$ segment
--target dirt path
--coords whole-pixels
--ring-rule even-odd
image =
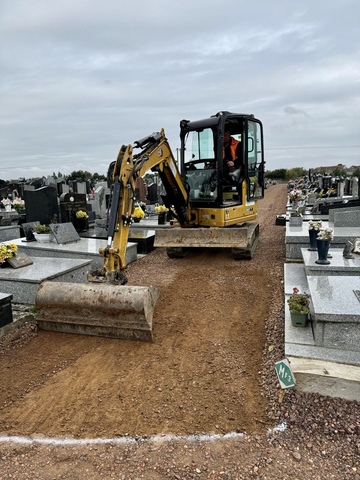
[[[263,260],[269,253],[269,240],[262,235],[254,261],[234,261],[229,252],[202,250],[183,259],[169,259],[163,249],[158,249],[128,268],[129,285],[157,285],[162,294],[156,306],[153,343],[132,342],[54,333],[41,331],[22,348],[10,351],[0,357],[0,370],[6,373],[0,392],[0,403],[5,414],[0,421],[0,429],[9,434],[40,434],[48,436],[113,437],[127,434],[141,436],[162,433],[185,434],[205,432],[223,433],[234,431],[253,433],[262,430],[268,424],[266,399],[262,396],[258,373],[262,365],[262,352],[265,341],[265,324],[272,296],[271,282],[273,265],[265,276]],[[261,231],[265,233],[270,223],[275,223],[272,211],[270,216],[262,215]],[[273,193],[284,197],[284,189],[274,189]]]

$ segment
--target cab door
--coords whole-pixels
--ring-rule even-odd
[[[248,200],[261,199],[264,197],[264,168],[265,164],[264,157],[263,130],[261,122],[257,120],[248,120],[246,131],[246,142],[247,148],[246,157],[247,179],[247,196]]]

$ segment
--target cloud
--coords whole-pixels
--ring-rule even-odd
[[[106,173],[108,163],[115,158],[121,144],[131,143],[153,131],[164,128],[173,150],[179,147],[179,121],[183,118],[194,120],[207,117],[221,110],[254,113],[264,123],[267,165],[269,169],[303,166],[330,163],[359,163],[359,148],[347,145],[357,145],[360,101],[358,86],[360,75],[358,33],[359,4],[354,0],[328,3],[326,9],[319,3],[305,0],[300,4],[286,0],[260,0],[256,3],[207,0],[173,2],[171,6],[164,0],[149,2],[135,0],[125,5],[115,0],[50,2],[43,0],[4,0],[1,5],[0,26],[0,65],[2,74],[0,82],[0,179],[28,175],[80,169],[77,165],[85,165],[90,172]],[[305,154],[297,147],[312,146],[315,151]],[[333,145],[329,152],[316,148],[322,145]],[[287,147],[289,155],[283,156]]]

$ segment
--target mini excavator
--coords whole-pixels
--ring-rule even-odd
[[[150,170],[158,173],[166,194],[161,196],[163,204],[170,210],[173,219],[169,228],[156,230],[154,247],[166,247],[169,257],[183,257],[195,248],[228,248],[236,259],[252,259],[259,237],[259,225],[257,221],[257,201],[264,197],[264,152],[262,123],[252,115],[231,113],[224,111],[205,119],[196,121],[182,120],[180,124],[180,160],[175,159],[163,129],[121,148],[116,160],[109,165],[108,180],[111,192],[107,225],[107,245],[99,251],[103,258],[103,266],[100,270],[89,272],[87,284],[55,282],[44,282],[38,289],[36,300],[37,320],[40,328],[57,331],[138,340],[151,340],[153,314],[160,291],[155,287],[128,286],[124,272],[126,265],[126,251],[134,207],[136,179]],[[225,135],[231,136],[233,158],[229,159],[225,147]]]

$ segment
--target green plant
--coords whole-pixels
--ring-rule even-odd
[[[51,234],[52,232],[52,231],[49,225],[41,224],[39,225],[35,225],[34,229],[37,234]]]
[[[287,301],[289,308],[290,312],[295,313],[299,313],[308,314],[310,310],[309,308],[310,302],[310,296],[306,293],[299,293],[298,287],[294,287],[293,289],[293,293],[292,293]]]

